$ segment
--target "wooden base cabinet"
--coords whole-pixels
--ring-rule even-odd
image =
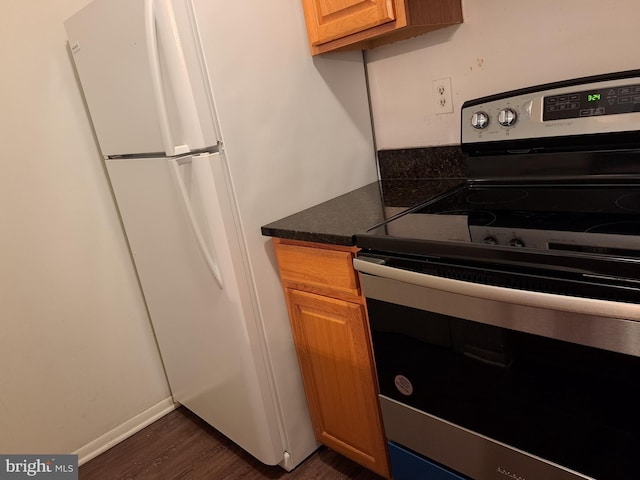
[[[377,387],[364,299],[360,293],[358,280],[351,263],[356,248],[319,245],[274,239],[275,246],[295,343],[316,440],[386,478],[390,478],[386,440],[383,431],[377,396]]]
[[[331,51],[350,49],[365,49],[419,35],[462,22],[462,11],[461,0],[302,0],[311,52],[314,55]]]

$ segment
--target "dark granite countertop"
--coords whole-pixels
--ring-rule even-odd
[[[262,235],[296,240],[350,246],[354,245],[354,234],[360,233],[398,213],[438,195],[463,183],[464,179],[458,178],[437,179],[433,178],[421,179],[409,179],[395,178],[375,182],[310,208],[271,223],[262,227]]]
[[[432,147],[386,150],[379,151],[377,158],[381,180],[269,224],[262,227],[262,235],[296,240],[350,246],[355,245],[355,234],[361,233],[393,216],[414,206],[424,202],[463,183],[467,177],[466,172],[466,158],[459,146],[439,146]]]

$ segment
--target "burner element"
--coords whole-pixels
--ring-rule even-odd
[[[496,218],[495,214],[491,212],[482,210],[464,210],[453,210],[447,211],[437,212],[438,215],[463,215],[468,217],[468,224],[478,226],[488,226],[495,222]]]
[[[529,193],[525,190],[517,189],[503,189],[495,188],[493,189],[481,189],[475,190],[467,197],[467,201],[472,204],[480,204],[484,205],[508,203],[520,200],[527,197]]]
[[[640,221],[621,221],[619,222],[614,222],[597,225],[586,230],[585,233],[595,233],[613,235],[632,235],[636,238],[640,233]]]
[[[640,212],[640,192],[636,192],[621,196],[616,200],[615,204],[620,208],[629,211],[636,212]]]

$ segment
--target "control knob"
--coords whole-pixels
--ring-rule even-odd
[[[498,243],[497,239],[495,237],[491,236],[486,236],[482,241],[483,244],[493,245],[497,245]]]
[[[510,108],[505,108],[500,111],[498,115],[498,120],[499,124],[506,127],[511,126],[515,124],[517,120],[517,112]]]
[[[487,127],[489,123],[489,117],[487,113],[482,111],[473,113],[471,118],[471,122],[472,126],[476,129],[483,129]]]
[[[522,240],[517,238],[513,238],[508,242],[508,246],[517,247],[524,247],[525,245],[523,241]]]

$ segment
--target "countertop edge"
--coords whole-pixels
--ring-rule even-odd
[[[467,180],[460,178],[428,178],[426,179],[397,179],[379,180],[283,218],[262,226],[261,231],[263,236],[299,241],[345,246],[356,246],[355,234],[364,233],[375,225],[383,223],[390,217],[398,214],[458,186]]]

